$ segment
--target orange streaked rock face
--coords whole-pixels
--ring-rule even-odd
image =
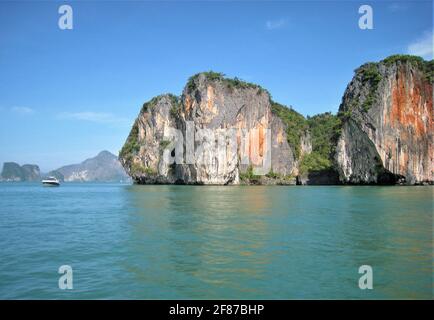
[[[376,88],[372,87],[357,74],[347,89],[340,110],[349,110],[350,106],[355,106],[351,111],[351,117],[343,124],[343,133],[338,144],[336,158],[342,181],[353,183],[394,183],[399,182],[408,184],[433,183],[433,148],[432,144],[433,132],[433,96],[432,85],[428,80],[423,69],[408,61],[399,61],[392,64],[378,63],[377,68],[381,80]],[[361,108],[370,93],[374,99],[372,105],[368,110]]]
[[[191,96],[186,96],[185,100],[184,101],[185,112],[188,113],[191,111],[192,105],[192,101],[190,97]]]
[[[276,116],[272,115],[270,97],[266,91],[254,86],[235,84],[217,79],[207,78],[206,74],[198,74],[186,85],[180,100],[165,95],[152,99],[152,105],[148,104],[148,111],[141,113],[137,120],[137,138],[141,148],[131,157],[127,156],[122,158],[122,162],[137,183],[174,183],[197,184],[240,184],[240,175],[247,172],[252,167],[265,169],[264,175],[271,171],[285,178],[292,172],[296,163],[292,150],[287,141],[285,124]],[[194,145],[194,163],[184,160],[171,165],[165,164],[161,145],[165,145],[165,131],[169,126],[181,132],[185,140],[182,148],[187,149],[187,138],[186,127],[193,128],[194,134],[188,137]],[[282,179],[279,183],[295,183],[294,179]],[[233,134],[235,147],[226,137]],[[276,140],[271,132],[280,133],[280,138]],[[271,168],[265,165],[271,162]],[[132,141],[127,141],[127,147]]]
[[[427,142],[427,137],[429,138],[432,134],[433,105],[432,104],[432,87],[425,81],[405,71],[405,67],[401,67],[397,73],[397,78],[392,84],[392,97],[390,113],[386,114],[383,122],[391,127],[395,132],[399,133],[399,139],[390,137],[386,137],[385,142],[385,148],[389,150],[387,156],[393,159],[396,159],[395,164],[392,160],[386,169],[403,176],[410,172],[415,175],[416,179],[420,181],[429,181],[432,174],[428,168],[432,162],[432,143]]]
[[[215,99],[214,88],[210,85],[208,85],[207,90],[207,95],[206,106],[209,111],[215,114],[216,112],[215,102],[214,99]]]
[[[385,116],[384,123],[388,122],[394,128],[404,128],[406,132],[411,132],[418,136],[423,136],[431,131],[432,119],[433,112],[432,105],[432,88],[428,83],[420,81],[415,81],[411,78],[409,82],[406,77],[406,73],[401,69],[398,71],[397,78],[392,85],[392,101],[390,114]]]

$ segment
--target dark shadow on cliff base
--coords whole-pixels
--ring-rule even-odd
[[[386,185],[405,184],[406,182],[406,180],[404,176],[391,173],[390,171],[384,169],[378,176],[378,180],[377,185]]]
[[[311,171],[305,174],[297,176],[296,181],[296,185],[340,185],[341,183],[339,179],[339,174],[335,170],[331,169],[324,169],[326,170]]]

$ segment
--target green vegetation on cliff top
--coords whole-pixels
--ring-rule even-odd
[[[196,82],[200,75],[203,75],[207,81],[216,82],[221,82],[225,84],[232,89],[236,88],[239,89],[247,89],[249,88],[258,89],[258,94],[263,93],[268,93],[268,91],[257,84],[253,83],[247,82],[236,77],[234,78],[228,78],[225,74],[217,72],[211,71],[207,71],[209,72],[205,72],[199,73],[194,75],[189,78],[186,86],[188,91],[190,92],[196,89]]]
[[[403,63],[409,63],[423,71],[427,79],[432,82],[434,75],[434,60],[427,61],[422,58],[418,56],[396,54],[398,55],[392,55],[379,62],[389,66],[398,62]]]
[[[392,55],[380,61],[379,63],[383,63],[387,66],[398,63],[409,63],[416,67],[423,72],[427,80],[432,83],[434,79],[434,60],[425,60],[419,56],[409,55],[395,54],[397,55]]]
[[[152,99],[144,103],[142,107],[141,112],[142,113],[150,112],[155,105],[156,105],[158,101],[165,97],[169,98],[171,104],[177,107],[179,104],[179,99],[176,95],[169,93],[165,94],[162,94],[152,98]]]

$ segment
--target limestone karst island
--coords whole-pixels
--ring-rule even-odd
[[[433,155],[433,97],[434,59],[433,1],[255,1],[50,1],[0,1],[0,299],[9,300],[140,300],[140,312],[174,320],[197,319],[280,319],[282,314],[294,315],[294,309],[285,305],[286,300],[433,300]]]
[[[415,56],[403,55],[392,55],[376,63],[369,62],[357,68],[343,95],[338,114],[325,113],[306,118],[290,107],[284,106],[273,100],[269,92],[258,85],[240,80],[227,78],[221,73],[205,72],[194,75],[188,81],[181,95],[165,94],[155,97],[144,104],[119,155],[120,161],[135,183],[142,184],[211,184],[216,185],[251,184],[279,184],[283,185],[300,184],[399,184],[412,185],[433,183],[432,165],[433,161],[432,134],[433,101],[432,90],[434,63]],[[202,131],[216,137],[222,129],[235,133],[236,148],[220,139],[197,139],[197,132]],[[188,152],[189,144],[195,147],[201,146],[198,158],[188,163],[177,155],[180,147],[183,155]],[[266,161],[269,155],[269,165],[265,174],[256,174],[254,169]],[[168,139],[168,128],[181,132],[182,136],[177,141]],[[194,134],[186,135],[188,127],[192,128]],[[240,140],[251,142],[247,147]],[[175,160],[167,162],[168,156]]]

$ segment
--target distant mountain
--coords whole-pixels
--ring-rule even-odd
[[[40,180],[41,176],[39,166],[32,164],[26,164],[22,166],[14,162],[5,162],[1,173],[0,180],[7,181],[36,181]]]
[[[108,182],[113,181],[127,181],[130,179],[123,168],[118,159],[118,157],[107,151],[101,151],[96,157],[88,159],[79,164],[75,164],[64,166],[48,173],[47,175],[55,176],[62,181],[72,182],[73,181],[79,181],[83,182],[92,181]]]

